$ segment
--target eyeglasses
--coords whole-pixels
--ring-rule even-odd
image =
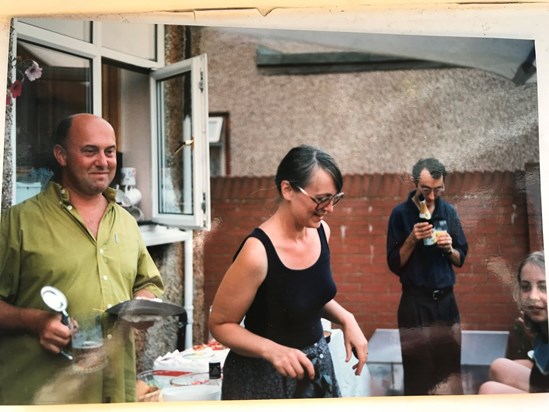
[[[327,207],[330,203],[334,206],[341,200],[344,194],[343,192],[338,193],[334,195],[330,195],[321,197],[314,197],[310,195],[301,187],[296,185],[297,188],[305,195],[315,202],[317,206],[315,210],[319,210]]]
[[[443,184],[441,187],[433,188],[422,186],[418,186],[420,191],[426,196],[430,195],[432,191],[433,193],[434,191],[435,196],[438,196],[445,191],[445,187]]]

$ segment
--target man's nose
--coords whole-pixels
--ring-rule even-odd
[[[96,163],[97,165],[105,167],[108,166],[108,162],[109,158],[108,157],[105,153],[101,152],[100,151],[96,157]]]

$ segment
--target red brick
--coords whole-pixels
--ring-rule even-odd
[[[446,178],[447,186],[445,198],[456,206],[469,241],[470,249],[465,266],[457,270],[456,295],[461,312],[464,329],[485,329],[508,330],[516,314],[509,287],[500,284],[504,280],[488,270],[489,258],[501,256],[514,269],[520,260],[530,251],[532,246],[542,247],[541,214],[539,207],[527,206],[523,177],[519,173],[497,172],[468,172],[452,173]],[[330,245],[332,257],[332,267],[338,288],[337,300],[354,313],[367,337],[377,328],[396,328],[396,312],[400,296],[399,279],[388,270],[385,256],[387,221],[393,207],[404,200],[413,186],[408,183],[409,175],[383,174],[345,176],[345,198],[327,220],[332,230]],[[277,196],[272,177],[266,176],[257,178],[245,177],[212,178],[211,182],[212,212],[213,219],[220,219],[218,226],[205,243],[205,307],[210,305],[220,280],[228,267],[239,244],[252,229],[270,216],[275,209]],[[535,179],[529,186],[536,187]]]

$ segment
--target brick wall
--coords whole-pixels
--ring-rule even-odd
[[[458,278],[456,292],[464,329],[508,330],[518,313],[511,296],[512,277],[519,262],[529,251],[531,244],[540,245],[541,219],[538,208],[526,199],[539,199],[539,178],[534,172],[473,172],[453,173],[447,177],[445,198],[455,205],[461,218],[470,247],[465,265],[457,270]],[[413,188],[408,175],[385,174],[345,175],[345,197],[327,221],[333,231],[330,243],[333,273],[338,287],[337,301],[355,314],[366,336],[370,337],[376,328],[395,328],[400,289],[398,278],[388,270],[385,251],[387,223],[392,208],[404,199]],[[275,210],[277,196],[272,177],[231,177],[211,179],[213,227],[205,242],[205,308],[210,306],[216,289],[238,246],[244,237]],[[538,193],[527,197],[527,189]]]

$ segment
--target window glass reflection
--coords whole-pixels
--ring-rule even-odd
[[[91,42],[92,38],[91,33],[91,22],[89,21],[52,19],[28,18],[20,19],[21,23],[22,22],[38,27],[57,33],[65,35],[82,41]]]
[[[162,119],[158,146],[159,154],[159,212],[166,214],[192,214],[193,210],[192,182],[193,144],[191,133],[191,119],[189,113],[190,100],[183,93],[190,81],[190,74],[189,72],[159,82],[158,88],[160,107],[159,119]]]
[[[51,176],[53,158],[51,154],[52,135],[60,120],[73,113],[89,112],[91,108],[91,73],[89,60],[21,41],[17,45],[17,55],[20,60],[34,60],[42,69],[42,76],[34,81],[24,81],[21,95],[13,102],[16,106],[16,169],[17,181],[16,204],[40,191]]]

